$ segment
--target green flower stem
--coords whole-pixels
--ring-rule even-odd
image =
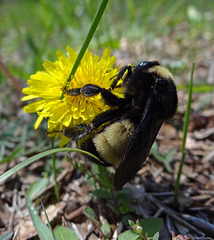
[[[103,14],[108,2],[108,0],[102,0],[96,13],[91,26],[88,33],[86,38],[79,53],[71,71],[71,72],[68,78],[64,89],[66,90],[72,79],[83,57],[86,50],[87,49],[90,42],[95,32]],[[64,92],[62,92],[60,99],[63,99],[64,95]]]
[[[176,207],[178,204],[178,194],[180,182],[180,178],[182,173],[182,170],[185,158],[186,153],[185,152],[185,148],[187,133],[188,129],[189,119],[191,107],[192,92],[193,86],[193,76],[195,67],[195,63],[193,63],[192,66],[191,72],[191,76],[189,88],[189,93],[187,105],[187,109],[185,115],[184,123],[183,128],[183,132],[182,147],[181,151],[182,155],[181,161],[179,167],[178,174],[177,172],[177,177],[175,185],[174,195],[175,203]]]
[[[50,154],[52,155],[52,163],[54,176],[55,188],[55,193],[57,201],[61,200],[60,199],[59,194],[58,184],[57,181],[56,166],[56,162],[55,155],[54,153]],[[54,138],[52,138],[51,141],[51,146],[53,150],[54,148]]]

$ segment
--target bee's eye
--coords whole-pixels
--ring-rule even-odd
[[[135,67],[134,71],[135,70],[136,70],[140,68],[144,68],[145,67],[146,69],[149,62],[147,61],[145,61],[140,63]]]

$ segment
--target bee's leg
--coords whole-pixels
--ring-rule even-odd
[[[87,84],[81,88],[73,88],[68,90],[67,93],[68,94],[73,96],[77,96],[78,95],[83,94],[83,96],[89,97],[94,96],[102,92],[103,90],[104,89],[96,85],[91,84]],[[118,82],[124,75],[127,70],[128,70],[128,72],[124,80],[125,81],[131,74],[132,76],[132,72],[133,66],[131,65],[126,65],[121,69],[116,78],[111,85],[109,90],[111,91],[112,90],[115,88]]]
[[[127,70],[128,70],[127,74],[124,81],[131,75],[132,75],[132,70],[133,66],[131,65],[127,65],[123,67],[118,74],[116,78],[113,82],[110,87],[110,90],[113,90],[116,86],[118,82],[124,75]]]
[[[73,88],[66,91],[68,92],[65,92],[69,95],[75,96],[80,95],[81,91],[80,93],[81,88]]]
[[[73,88],[68,90],[67,93],[69,95],[76,96],[81,94],[86,97],[90,97],[96,95],[102,91],[102,87],[101,89],[99,86],[91,84],[86,84],[84,87],[80,88]]]
[[[89,134],[95,129],[99,127],[103,124],[113,119],[115,119],[119,117],[121,113],[118,109],[114,109],[116,110],[108,110],[102,113],[95,117],[96,118],[92,121],[91,125],[87,124],[82,124],[74,126],[76,127],[70,128],[66,128],[63,130],[63,134],[67,137],[71,138],[73,140],[77,140],[82,138]]]
[[[105,103],[106,104],[113,107],[115,106],[119,106],[123,104],[124,103],[124,99],[123,98],[119,98],[111,92],[108,90],[104,88],[102,88],[96,85],[91,84],[87,84],[83,87],[82,87],[80,91],[83,95],[83,96],[90,97],[99,94],[100,92]]]
[[[80,92],[83,96],[88,97],[94,96],[102,92],[102,88],[96,85],[91,84],[87,84],[80,89]]]
[[[74,126],[76,127],[70,128],[66,128],[63,130],[63,134],[67,137],[71,138],[73,140],[77,140],[82,138],[89,134],[93,129],[93,127],[88,124],[82,124],[78,125]]]
[[[95,129],[101,126],[102,124],[107,123],[112,120],[116,119],[120,117],[121,113],[118,109],[113,109],[115,110],[108,110],[102,113],[95,117],[95,118],[92,122],[91,124],[93,129]]]

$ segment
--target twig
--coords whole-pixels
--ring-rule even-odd
[[[151,202],[159,208],[163,208],[163,211],[166,213],[177,222],[188,228],[189,230],[193,231],[197,234],[201,236],[205,236],[205,234],[181,218],[182,217],[177,216],[177,213],[173,210],[166,206],[165,206],[155,198],[151,195],[146,193],[145,198]]]
[[[147,206],[142,206],[142,204],[132,204],[133,208],[134,207],[136,212],[144,218],[148,218],[149,217],[148,210],[146,207]]]
[[[175,194],[172,192],[155,192],[151,193],[152,196],[163,197],[168,196],[172,196]]]
[[[85,240],[89,240],[90,236],[93,234],[97,237],[96,233],[95,232],[95,227],[93,227],[87,234],[85,237]],[[99,239],[99,238],[98,237],[98,239]]]
[[[198,190],[199,193],[203,194],[207,194],[214,195],[214,191],[210,190]]]
[[[207,237],[194,237],[194,240],[213,240],[213,238]]]
[[[74,223],[71,223],[72,227],[74,231],[78,237],[79,240],[84,240],[84,239],[80,233],[77,227]]]
[[[153,217],[159,217],[157,216],[161,215],[161,213],[162,213],[164,209],[162,207],[160,208],[159,208],[155,214],[154,213]]]
[[[200,206],[198,207],[191,207],[187,209],[190,211],[204,211],[208,210],[212,211],[212,207],[208,206]],[[214,211],[214,206],[213,209]]]
[[[17,234],[18,234],[20,226],[19,224],[17,228],[18,229],[16,229],[14,234],[12,240],[19,239],[21,238],[18,238]],[[17,238],[16,239],[16,237],[17,237]]]
[[[17,187],[18,189],[16,182],[13,190],[13,194],[12,207],[11,215],[9,220],[8,229],[11,233],[12,231],[13,222],[14,218],[14,215],[17,209],[17,198],[18,192]]]
[[[21,82],[18,81],[9,71],[2,61],[0,59],[0,68],[2,71],[8,78],[18,91],[20,94],[21,92],[23,87],[21,83]]]
[[[195,226],[201,229],[209,235],[213,237],[214,237],[214,224],[212,224],[202,219],[192,216],[185,214],[183,214],[183,217],[189,222]]]
[[[173,229],[170,217],[167,215],[166,216],[166,224],[169,231],[170,234],[174,229]]]
[[[119,224],[114,233],[112,237],[112,240],[117,240],[119,235],[121,232],[123,227],[122,223],[119,223]]]
[[[70,221],[74,218],[82,214],[83,214],[84,209],[89,206],[86,205],[84,205],[82,206],[76,210],[72,212],[69,214],[65,214],[65,216],[66,220]]]

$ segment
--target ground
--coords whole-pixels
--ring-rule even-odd
[[[116,55],[118,64],[136,64],[143,60],[157,60],[172,70],[177,85],[179,102],[177,112],[174,118],[163,125],[157,137],[157,148],[152,150],[142,169],[138,173],[123,189],[129,189],[121,196],[128,196],[124,201],[130,202],[122,214],[114,213],[119,201],[110,190],[111,197],[94,197],[94,188],[87,174],[93,170],[93,164],[84,161],[81,155],[74,153],[56,153],[57,165],[57,178],[61,199],[57,201],[54,192],[52,161],[50,156],[42,158],[27,166],[0,183],[0,237],[6,233],[14,233],[14,239],[38,239],[37,233],[34,227],[27,208],[25,197],[33,183],[40,181],[38,189],[33,188],[31,199],[34,204],[39,215],[46,222],[42,208],[43,203],[53,228],[60,225],[72,228],[85,239],[97,239],[102,236],[98,228],[82,213],[88,205],[94,210],[96,218],[102,224],[108,222],[111,227],[111,235],[117,236],[128,228],[124,223],[124,216],[133,220],[151,217],[158,217],[164,220],[159,239],[171,239],[172,231],[176,236],[181,233],[180,239],[197,239],[214,239],[214,114],[214,100],[213,96],[214,74],[214,66],[213,62],[214,50],[212,24],[212,15],[203,8],[204,14],[203,23],[199,27],[198,19],[193,16],[186,18],[176,25],[176,12],[166,11],[166,15],[159,21],[153,16],[151,10],[146,23],[148,27],[142,29],[142,36],[135,39],[132,28],[135,22],[130,25],[122,24],[124,35],[119,38],[116,49],[112,46],[112,54]],[[24,103],[19,100],[22,96],[21,90],[26,84],[22,78],[34,73],[33,67],[26,67],[39,59],[41,69],[41,51],[38,57],[27,59],[27,55],[33,55],[29,46],[16,50],[11,55],[5,50],[13,40],[14,29],[4,35],[1,49],[2,61],[0,67],[5,80],[1,81],[0,96],[1,131],[0,175],[28,158],[51,148],[50,140],[47,136],[45,122],[37,132],[32,128],[37,116],[23,112]],[[186,155],[181,177],[178,204],[174,203],[174,189],[180,162],[183,132],[183,121],[187,106],[188,92],[188,86],[193,61],[195,62],[194,83],[190,119],[185,150]],[[71,45],[70,38],[61,44],[62,33],[58,38],[51,35],[51,44],[61,42],[54,48],[66,46],[67,42]],[[45,56],[53,48],[47,44]],[[101,47],[102,34],[96,38]],[[78,162],[83,162],[85,167],[77,168]],[[66,15],[64,15],[63,22],[55,32],[59,30],[66,20]],[[18,75],[21,66],[26,73]],[[109,44],[113,38],[103,44],[101,48]],[[149,32],[153,25],[161,26],[154,29]],[[97,53],[103,51],[98,48],[93,51]],[[165,161],[170,154],[168,166]],[[10,56],[13,64],[7,63]],[[41,38],[33,35],[32,40]],[[65,31],[75,32],[67,27]],[[70,25],[70,12],[67,16]],[[80,42],[78,37],[72,41]],[[110,167],[109,171],[113,173],[114,169]],[[195,8],[200,10],[200,4]],[[20,28],[20,35],[24,28]]]
[[[144,166],[130,184],[124,187],[131,189],[132,195],[131,205],[136,210],[132,215],[132,219],[155,216],[163,218],[168,229],[177,233],[201,237],[200,239],[210,239],[214,238],[214,214],[214,177],[213,179],[214,165],[213,143],[214,137],[214,112],[212,107],[213,99],[199,112],[197,109],[201,101],[209,95],[208,93],[194,93],[188,133],[186,145],[186,154],[181,181],[179,197],[179,208],[175,208],[173,204],[173,191],[181,157],[182,133],[182,127],[188,92],[178,90],[179,104],[178,112],[172,121],[165,123],[162,127],[157,138],[158,152],[165,156],[170,150],[174,149],[175,153],[170,163],[172,171],[168,172],[162,163],[161,163],[151,154]],[[110,209],[104,207],[110,199],[104,200],[92,198],[90,192],[92,191],[92,187],[88,185],[81,173],[75,169],[74,164],[66,161],[64,153],[56,156],[60,161],[60,167],[58,176],[60,191],[60,201],[57,203],[54,193],[54,186],[53,181],[49,178],[49,183],[35,198],[43,202],[53,227],[62,223],[66,224],[75,223],[83,237],[94,230],[90,222],[82,213],[84,207],[89,206],[93,208],[101,222],[107,220],[111,224],[113,232],[117,227],[119,217],[114,214]],[[25,202],[25,195],[26,191],[32,183],[41,178],[47,167],[46,162],[49,159],[42,159],[16,173],[0,185],[1,200],[0,222],[2,231],[18,232],[20,239],[30,239],[37,234],[28,213]],[[14,116],[14,120],[21,115],[24,122],[32,121],[27,114],[23,114],[19,103],[17,104],[16,100],[17,92],[12,97],[9,107],[4,111],[5,119],[10,116]],[[9,156],[16,142],[17,136],[24,131],[24,126],[20,125],[13,134],[13,139],[8,138],[4,140],[11,142],[12,146],[6,145],[5,150]],[[34,154],[30,152],[24,157],[16,157],[15,161],[5,163],[1,165],[1,173],[2,173]],[[33,140],[35,137],[35,133],[31,139],[28,135],[24,146],[29,150],[34,149],[36,144]],[[80,155],[72,153],[73,160],[78,161],[83,158]],[[2,127],[7,129],[7,122],[4,120]],[[89,239],[93,239],[92,234]],[[89,169],[91,164],[88,164]],[[44,146],[48,144],[43,143]]]

